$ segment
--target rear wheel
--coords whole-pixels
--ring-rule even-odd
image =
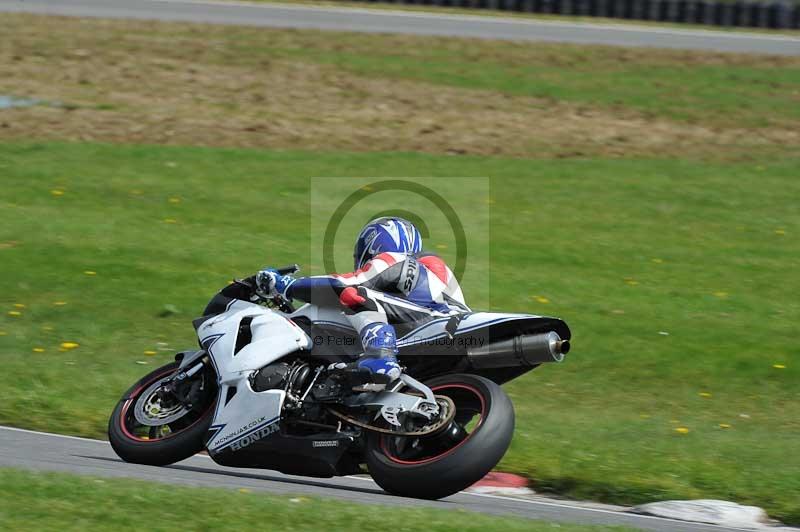
[[[148,374],[130,388],[118,403],[109,421],[108,436],[113,449],[124,461],[150,465],[166,465],[186,459],[203,449],[205,436],[213,416],[216,396],[216,378],[211,371],[202,371],[180,386],[194,387],[181,391],[190,393],[193,401],[190,407],[180,401],[174,393],[165,392],[164,386],[178,368],[178,363],[171,363]]]
[[[367,463],[372,477],[387,492],[403,496],[430,499],[442,498],[462,490],[480,480],[500,461],[510,444],[514,428],[514,411],[510,400],[503,390],[491,380],[476,375],[460,374],[440,377],[426,383],[435,394],[449,397],[455,405],[455,417],[448,426],[432,435],[419,438],[372,433],[368,442]]]

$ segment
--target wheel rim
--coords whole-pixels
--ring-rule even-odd
[[[176,399],[172,404],[164,404],[164,400],[157,401],[157,393],[164,381],[176,372],[174,368],[157,374],[136,389],[125,402],[121,410],[119,418],[119,424],[122,431],[127,437],[138,442],[151,443],[167,439],[187,430],[202,420],[214,405],[214,394],[209,392],[203,405],[198,408],[188,409]]]
[[[132,406],[132,410],[135,418],[138,423],[145,426],[164,426],[176,421],[188,413],[189,409],[175,398],[165,397],[158,393],[164,384],[172,375],[168,375],[156,381],[143,391]]]
[[[431,387],[431,391],[439,395],[446,395],[452,399],[456,407],[455,418],[449,427],[435,437],[417,439],[405,437],[381,436],[380,445],[383,454],[391,461],[405,465],[417,465],[431,462],[441,459],[450,454],[463,445],[475,434],[482,425],[487,413],[487,402],[482,393],[474,386],[461,383],[452,383]]]

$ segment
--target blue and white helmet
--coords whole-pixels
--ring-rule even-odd
[[[354,251],[354,269],[359,269],[367,262],[380,253],[389,252],[413,254],[422,251],[422,238],[420,233],[412,223],[402,218],[396,217],[383,217],[372,220],[362,229],[357,239]]]

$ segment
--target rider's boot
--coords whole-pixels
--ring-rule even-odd
[[[381,355],[370,353],[364,353],[356,361],[349,363],[339,363],[331,364],[328,368],[332,373],[346,379],[355,391],[381,391],[390,383],[400,377],[402,369],[398,363],[396,356],[392,353]]]
[[[357,361],[347,364],[341,363],[331,365],[330,369],[344,371],[352,375],[357,374],[365,384],[369,382],[380,385],[386,385],[400,377],[402,370],[396,358],[398,352],[394,329],[390,324],[376,322],[366,325],[360,332],[361,339],[364,351]]]

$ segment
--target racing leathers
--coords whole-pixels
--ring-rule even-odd
[[[397,327],[404,332],[436,317],[468,312],[459,283],[444,261],[434,254],[423,252],[412,254],[384,252],[379,254],[352,273],[305,277],[287,280],[284,284],[282,294],[290,299],[298,299],[320,305],[340,305],[354,329],[358,332],[364,352],[357,365],[372,370],[381,366],[381,359],[393,359],[397,352]]]

